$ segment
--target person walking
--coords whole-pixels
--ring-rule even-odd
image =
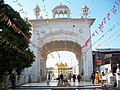
[[[73,81],[75,84],[76,77],[75,73],[74,75],[73,73]]]
[[[51,77],[50,78],[50,73],[48,74],[47,85],[49,85]]]
[[[70,83],[71,81],[72,76],[70,72],[69,77]]]
[[[77,75],[78,83],[80,83],[81,77],[81,75],[79,74]]]
[[[113,87],[117,87],[117,85],[116,74],[114,72],[113,77]]]
[[[97,85],[99,82],[99,73],[97,71],[95,74],[95,81]]]
[[[102,76],[101,85],[104,86],[104,84],[106,81],[106,76],[104,72],[102,72],[102,75],[101,78]]]
[[[63,74],[61,73],[59,77],[60,77],[60,81],[63,82]]]
[[[31,83],[31,76],[32,78],[31,73],[28,78],[28,82]]]
[[[90,78],[92,83],[93,85],[95,81],[95,75],[96,74],[92,73]]]
[[[13,90],[15,87],[16,81],[16,77],[14,72],[10,77],[10,79],[12,86]]]

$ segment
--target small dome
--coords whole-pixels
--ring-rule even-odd
[[[87,18],[88,14],[88,12],[89,8],[84,4],[82,7],[81,11],[83,16],[86,18]]]
[[[54,19],[55,17],[55,15],[58,14],[58,17],[61,13],[64,17],[65,13],[69,18],[70,14],[70,9],[65,5],[59,4],[61,5],[56,6],[52,11]]]
[[[58,62],[57,64],[56,62],[55,66],[59,66]]]
[[[88,7],[84,4],[82,7],[82,9],[88,9]]]
[[[61,5],[57,5],[53,10],[60,9],[64,9],[69,10],[69,8],[65,5],[59,4]]]
[[[67,63],[65,63],[65,67],[68,67]]]
[[[64,64],[62,62],[58,65],[60,66],[64,66]]]

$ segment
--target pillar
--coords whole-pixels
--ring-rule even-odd
[[[40,62],[40,81],[45,81],[46,79],[46,74],[47,76],[46,71],[46,60],[45,59],[41,59]]]
[[[117,81],[118,86],[117,84],[118,88],[117,86],[118,90],[120,90],[120,73],[119,64],[117,64],[117,76],[118,74]]]
[[[85,80],[90,81],[90,77],[93,71],[93,63],[92,54],[92,50],[88,49],[90,50],[84,52],[84,68]]]

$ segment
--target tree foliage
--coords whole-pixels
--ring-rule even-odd
[[[30,25],[27,20],[22,19],[17,11],[15,11],[12,7],[7,4],[5,4],[3,0],[0,0],[0,74],[3,75],[6,71],[10,74],[14,68],[19,74],[24,68],[30,67],[31,65],[34,61],[34,57],[33,53],[29,48],[29,40],[31,37],[31,32],[30,34],[31,28],[30,30]]]

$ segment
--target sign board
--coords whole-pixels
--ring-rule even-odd
[[[100,66],[101,64],[102,66],[102,60],[100,59],[98,60],[96,60],[96,65]]]

